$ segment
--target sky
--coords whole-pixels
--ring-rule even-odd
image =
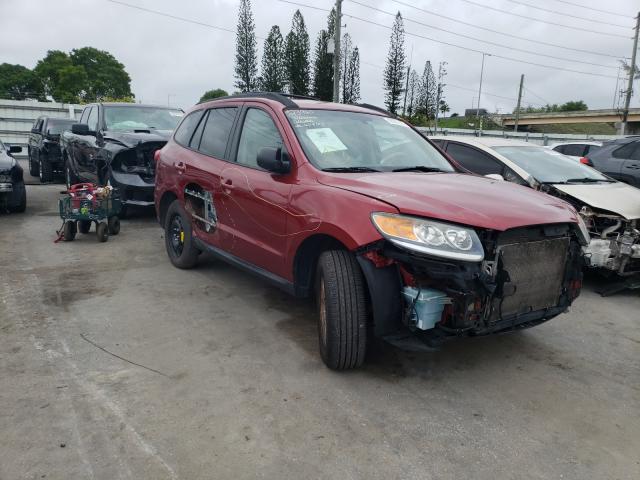
[[[362,102],[383,105],[383,74],[394,15],[399,10],[405,19],[405,48],[408,62],[421,74],[427,59],[437,68],[438,62],[446,62],[445,96],[452,113],[476,106],[483,52],[492,56],[485,56],[481,106],[493,112],[509,113],[515,108],[520,74],[525,74],[523,104],[536,106],[582,99],[592,109],[613,107],[619,64],[617,58],[631,57],[635,8],[640,6],[635,0],[575,0],[568,2],[557,0],[356,0],[343,0],[343,31],[349,33],[360,51]],[[31,68],[51,49],[65,50],[89,46],[109,51],[124,65],[132,80],[132,89],[138,101],[187,108],[196,103],[204,91],[216,88],[234,91],[235,33],[239,0],[117,0],[125,3],[206,24],[200,25],[144,11],[107,0],[0,0],[0,62],[17,63]],[[335,0],[252,0],[260,62],[264,39],[272,25],[278,24],[284,36],[290,29],[293,13],[300,8],[307,25],[313,49],[319,30],[326,27],[328,11]],[[616,16],[591,10],[584,7],[617,12],[624,16]],[[631,106],[640,106],[640,94],[632,99]],[[557,69],[566,69],[603,75],[596,76]],[[506,36],[500,33],[528,38],[531,42]],[[522,16],[543,20],[557,25],[535,21]],[[585,51],[568,50],[544,43]],[[618,90],[626,85],[621,78]],[[521,60],[526,63],[516,62],[503,57]]]

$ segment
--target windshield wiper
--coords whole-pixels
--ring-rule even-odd
[[[563,183],[591,183],[606,182],[610,183],[614,181],[613,180],[605,179],[597,179],[586,177],[582,178],[576,178],[568,179]]]
[[[360,166],[353,166],[349,167],[337,167],[325,168],[321,171],[330,172],[344,173],[357,172],[381,172],[373,168]]]
[[[416,166],[412,166],[397,168],[390,171],[395,172],[408,172],[412,171],[427,172],[444,172],[442,169],[434,167],[422,166],[418,165]]]

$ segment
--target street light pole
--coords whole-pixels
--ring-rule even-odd
[[[333,68],[333,102],[339,102],[340,71],[341,26],[342,18],[341,8],[342,6],[342,0],[336,0],[335,8],[336,12],[334,32],[334,45]]]
[[[636,56],[638,45],[638,39],[640,27],[640,11],[637,15],[636,20],[635,32],[633,46],[630,69],[628,82],[623,113],[623,117],[621,125],[621,135],[625,135],[626,133],[627,122],[628,118],[630,101],[633,90],[633,84],[635,73],[636,73],[635,68]]]
[[[485,56],[491,56],[491,54],[486,53],[482,53],[482,60],[480,77],[479,90],[477,108],[476,114],[479,130],[481,131],[482,127],[480,121],[480,113],[481,93],[482,89],[483,75]]]

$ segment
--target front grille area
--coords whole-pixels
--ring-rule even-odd
[[[494,298],[494,306],[491,320],[495,321],[513,316],[557,306],[562,290],[570,239],[566,237],[500,245],[497,249],[500,268],[505,281],[503,288],[503,298]]]

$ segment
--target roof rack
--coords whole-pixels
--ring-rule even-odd
[[[219,97],[198,102],[198,104],[204,103],[209,101],[231,99],[254,98],[263,98],[276,101],[288,108],[298,108],[298,105],[291,100],[292,99],[320,100],[319,99],[309,96],[298,95],[278,92],[247,92],[243,93],[239,93],[227,96]]]
[[[382,113],[383,113],[391,117],[396,117],[398,116],[381,107],[365,103],[358,103],[354,105],[364,108],[376,111]]]

